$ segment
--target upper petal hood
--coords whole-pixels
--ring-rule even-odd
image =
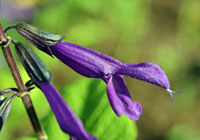
[[[134,64],[126,64],[126,66],[120,68],[116,73],[118,74],[122,74],[127,75],[140,80],[148,82],[161,87],[167,89],[171,88],[167,77],[164,71],[157,65],[153,63],[147,62],[144,63]]]

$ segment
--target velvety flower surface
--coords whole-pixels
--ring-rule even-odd
[[[60,127],[61,127],[62,130],[70,135],[71,139],[76,140],[97,140],[95,137],[90,134],[84,129],[81,121],[80,120],[67,104],[56,90],[51,84],[38,84],[39,88],[42,90],[46,97],[51,107],[51,108],[55,115]]]
[[[123,75],[125,75],[144,81],[148,82],[166,89],[170,94],[172,96],[173,91],[170,90],[170,85],[167,77],[164,71],[157,65],[153,63],[147,62],[136,64],[125,64],[116,59],[106,55],[90,49],[77,45],[70,43],[65,42],[61,42],[56,45],[50,47],[53,54],[64,63],[80,74],[87,77],[100,78],[104,80],[107,84],[107,95],[111,106],[115,113],[120,117],[123,113],[133,120],[138,120],[142,112],[142,108],[140,103],[131,101],[131,97],[128,90],[124,80]]]

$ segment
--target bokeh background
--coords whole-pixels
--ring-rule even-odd
[[[143,113],[137,122],[130,121],[125,115],[121,118],[116,118],[109,106],[105,92],[107,86],[100,80],[88,79],[76,73],[56,59],[53,59],[37,49],[13,30],[9,31],[8,34],[13,40],[21,41],[35,51],[44,62],[53,75],[52,82],[69,104],[82,120],[86,129],[103,140],[189,140],[200,140],[200,134],[200,72],[200,0],[126,0],[38,0],[0,0],[0,19],[4,28],[18,22],[25,22],[54,33],[65,35],[66,37],[65,41],[75,43],[101,52],[114,57],[126,63],[152,62],[161,66],[165,71],[170,81],[172,90],[186,92],[174,95],[174,101],[172,105],[170,97],[166,91],[153,85],[133,79],[129,77],[125,77],[132,99],[141,103],[143,107]],[[21,140],[36,139],[27,115],[20,99],[17,98],[13,100],[12,108],[5,124],[0,134],[0,140],[12,140],[19,139]],[[31,96],[40,120],[50,140],[58,139],[62,140],[68,138],[65,134],[61,132],[42,92],[37,89],[31,92]],[[0,89],[15,87],[15,84],[12,78],[2,53],[0,53]],[[29,79],[22,67],[18,62],[20,71],[25,82]],[[100,99],[102,103],[97,105]],[[98,120],[93,119],[98,116]],[[107,114],[105,110],[109,110]]]

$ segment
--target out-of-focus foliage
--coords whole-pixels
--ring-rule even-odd
[[[124,115],[121,118],[117,117],[111,108],[108,101],[106,93],[106,84],[102,81],[98,79],[99,80],[89,79],[85,79],[77,81],[76,81],[71,85],[65,87],[61,92],[63,96],[66,100],[67,102],[81,119],[86,129],[88,130],[97,137],[101,140],[111,139],[128,139],[135,140],[137,136],[137,131],[135,123],[128,118],[128,117]],[[77,85],[79,85],[78,89]]]
[[[138,139],[147,140],[166,140],[185,139],[195,140],[200,139],[200,126],[200,92],[200,54],[200,12],[199,8],[200,0],[179,0],[175,1],[167,0],[163,1],[153,0],[97,0],[93,1],[89,0],[45,0],[41,1],[37,0],[28,0],[28,2],[21,2],[24,0],[8,0],[14,6],[22,9],[25,7],[34,12],[26,18],[26,16],[22,17],[15,14],[15,18],[9,18],[1,15],[1,21],[4,27],[22,21],[32,24],[42,29],[55,33],[65,35],[66,37],[65,41],[71,42],[91,48],[119,59],[126,63],[135,63],[151,61],[161,66],[166,72],[169,78],[171,84],[171,88],[176,91],[183,90],[186,92],[175,95],[173,104],[171,104],[169,96],[166,91],[146,83],[140,82],[131,78],[126,78],[127,84],[133,99],[139,101],[143,106],[143,113],[139,121],[137,121],[138,133]],[[86,123],[87,116],[82,116],[78,110],[83,106],[78,106],[83,90],[86,92],[82,85],[78,83],[78,79],[82,77],[64,65],[56,59],[53,59],[36,49],[21,37],[14,31],[7,32],[13,39],[22,41],[33,49],[41,58],[53,74],[53,82],[56,87],[61,90],[63,96],[70,105],[81,118]],[[22,103],[20,99],[14,99],[12,108],[8,118],[0,134],[0,139],[7,140],[29,136],[33,136],[33,131]],[[53,127],[47,126],[48,121],[56,122],[42,93],[37,89],[30,93],[40,119],[48,131],[52,131]],[[2,89],[15,86],[4,59],[2,53],[0,53],[0,89]],[[91,88],[88,88],[88,94],[91,93],[91,100],[95,95],[97,81],[90,79]],[[25,82],[28,78],[21,65],[18,66]],[[108,124],[98,124],[97,129],[91,132],[98,136],[95,131],[101,131],[101,127]],[[0,0],[0,12],[4,7],[3,3],[7,0]],[[105,87],[97,89],[102,92],[102,96],[105,96]],[[72,93],[76,95],[77,101],[73,97],[73,102],[69,100]],[[70,85],[74,86],[76,84],[76,92],[72,92]],[[91,124],[85,123],[85,126],[89,130]],[[110,118],[105,116],[101,121],[103,122]],[[94,104],[99,101],[97,97]],[[123,120],[124,118],[117,118]]]
[[[137,135],[137,131],[135,123],[131,121],[128,117],[124,116],[120,118],[115,115],[110,106],[106,94],[105,85],[102,81],[89,79],[84,79],[82,80],[78,80],[62,89],[61,91],[62,95],[69,105],[76,113],[82,121],[86,129],[101,140],[112,139],[118,139],[116,138],[125,139],[129,139],[135,140]],[[66,135],[60,130],[58,125],[51,111],[43,120],[44,128],[50,140],[59,139],[67,139]],[[79,88],[76,86],[79,85]]]

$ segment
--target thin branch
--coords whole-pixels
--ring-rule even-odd
[[[31,122],[35,132],[37,133],[38,139],[39,140],[47,140],[47,138],[44,131],[43,131],[41,126],[40,125],[37,115],[34,108],[30,97],[29,94],[23,94],[28,92],[28,90],[24,84],[23,82],[17,66],[10,48],[8,43],[8,39],[5,34],[5,33],[2,28],[1,23],[0,24],[0,46],[2,47],[3,53],[5,57],[11,72],[17,86],[23,102],[30,119]],[[6,44],[6,47],[2,46],[5,44]]]

